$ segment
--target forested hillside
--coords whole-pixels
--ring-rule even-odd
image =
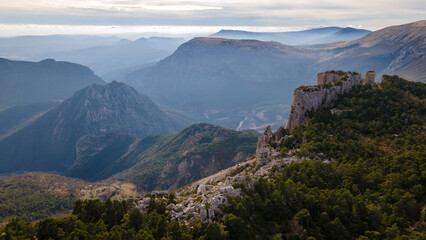
[[[426,152],[424,148],[426,144],[425,130],[426,116],[426,84],[409,82],[394,76],[385,78],[380,84],[359,86],[350,93],[339,99],[335,106],[311,113],[311,118],[307,126],[301,126],[285,138],[280,147],[282,155],[295,155],[312,159],[332,159],[331,165],[317,160],[291,164],[281,172],[271,173],[270,177],[259,180],[253,189],[247,189],[246,196],[233,199],[227,209],[227,219],[233,219],[226,225],[230,235],[247,237],[251,239],[261,235],[263,240],[269,236],[280,235],[282,239],[290,238],[345,239],[425,239],[424,216],[425,210]]]
[[[270,143],[272,148],[280,148],[282,156],[293,156],[306,157],[305,161],[295,162],[281,170],[277,168],[255,182],[254,187],[241,186],[244,190],[242,196],[230,197],[229,202],[223,209],[223,214],[216,217],[216,222],[198,223],[189,228],[176,222],[167,221],[167,206],[175,201],[175,194],[151,196],[146,214],[132,208],[132,201],[113,202],[79,201],[75,204],[72,216],[58,220],[46,219],[34,225],[18,219],[12,221],[0,232],[0,239],[11,239],[15,236],[43,239],[135,239],[411,239],[425,239],[425,215],[426,149],[425,127],[426,117],[426,84],[406,81],[395,76],[388,76],[379,84],[358,86],[338,100],[334,106],[311,112],[308,124],[297,127],[292,133],[286,132],[284,140],[277,144]]]

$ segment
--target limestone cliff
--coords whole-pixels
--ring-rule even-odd
[[[360,73],[353,72],[333,71],[322,72],[317,74],[317,81],[318,85],[314,86],[301,86],[294,91],[294,98],[289,117],[285,127],[291,131],[297,126],[307,121],[306,113],[311,110],[316,110],[322,106],[327,106],[334,102],[338,97],[338,96],[348,92],[356,85],[361,84],[370,84],[374,83],[375,73],[374,71],[367,71],[364,78],[362,78]]]

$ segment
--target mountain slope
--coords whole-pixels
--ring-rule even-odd
[[[11,106],[53,100],[62,100],[68,98],[76,91],[89,85],[95,83],[103,85],[104,81],[98,77],[88,68],[81,65],[65,62],[59,62],[49,59],[37,62],[14,61],[0,58],[0,105]]]
[[[291,89],[300,83],[300,79],[309,79],[312,74],[310,69],[298,67],[302,65],[315,63],[315,55],[309,53],[300,48],[287,46],[276,43],[270,43],[248,40],[234,40],[211,38],[196,38],[178,47],[176,52],[153,67],[128,75],[125,81],[160,103],[199,115],[200,121],[205,121],[236,129],[242,120],[253,115],[251,107],[255,105],[262,106],[275,103],[290,102]]]
[[[0,140],[4,138],[23,127],[27,125],[39,117],[47,111],[60,103],[59,101],[50,101],[48,102],[34,103],[29,105],[12,107],[0,112]]]
[[[100,136],[110,133],[121,133],[139,137],[155,134],[173,133],[181,127],[177,124],[162,111],[147,97],[139,93],[132,88],[122,83],[113,82],[107,85],[92,85],[81,90],[55,108],[51,110],[26,127],[0,142],[0,172],[4,173],[16,171],[65,171],[75,164],[77,154],[76,145],[81,138],[88,135]],[[127,140],[128,144],[132,141]]]
[[[324,28],[317,28],[306,30],[301,31],[285,32],[255,32],[232,30],[222,30],[216,33],[211,35],[211,37],[221,38],[236,39],[253,39],[263,41],[273,41],[289,45],[301,45],[322,44],[340,41],[345,41],[354,40],[360,38],[364,36],[370,32],[369,30],[360,29],[356,29],[348,27],[347,28],[333,27],[326,27]]]
[[[130,154],[122,158],[120,162],[132,161],[137,163],[132,167],[114,176],[113,179],[133,182],[145,191],[151,191],[155,189],[165,190],[166,189],[172,190],[233,165],[254,153],[257,139],[257,135],[245,132],[238,132],[222,128],[214,125],[206,124],[195,124],[183,130],[177,134],[166,138],[158,142],[147,150],[139,151],[140,146],[145,149],[144,144],[139,144],[133,149],[139,154]]]

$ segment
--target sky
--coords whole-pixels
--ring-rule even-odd
[[[136,33],[174,35],[195,33],[202,34],[207,34],[215,32],[221,29],[234,29],[256,31],[279,31],[302,30],[315,27],[329,26],[354,27],[375,30],[392,25],[397,25],[411,22],[426,19],[426,2],[422,0],[294,0],[0,0],[0,36],[66,34],[129,34]]]

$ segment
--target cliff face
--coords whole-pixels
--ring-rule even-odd
[[[294,91],[294,100],[291,109],[290,115],[286,124],[286,129],[292,130],[297,126],[307,121],[306,113],[311,110],[316,110],[322,106],[327,106],[336,100],[339,95],[349,92],[355,85],[362,84],[374,84],[375,72],[371,71],[367,71],[364,78],[362,78],[360,73],[337,71],[326,71],[328,72],[318,73],[317,79],[318,86],[301,86]]]

